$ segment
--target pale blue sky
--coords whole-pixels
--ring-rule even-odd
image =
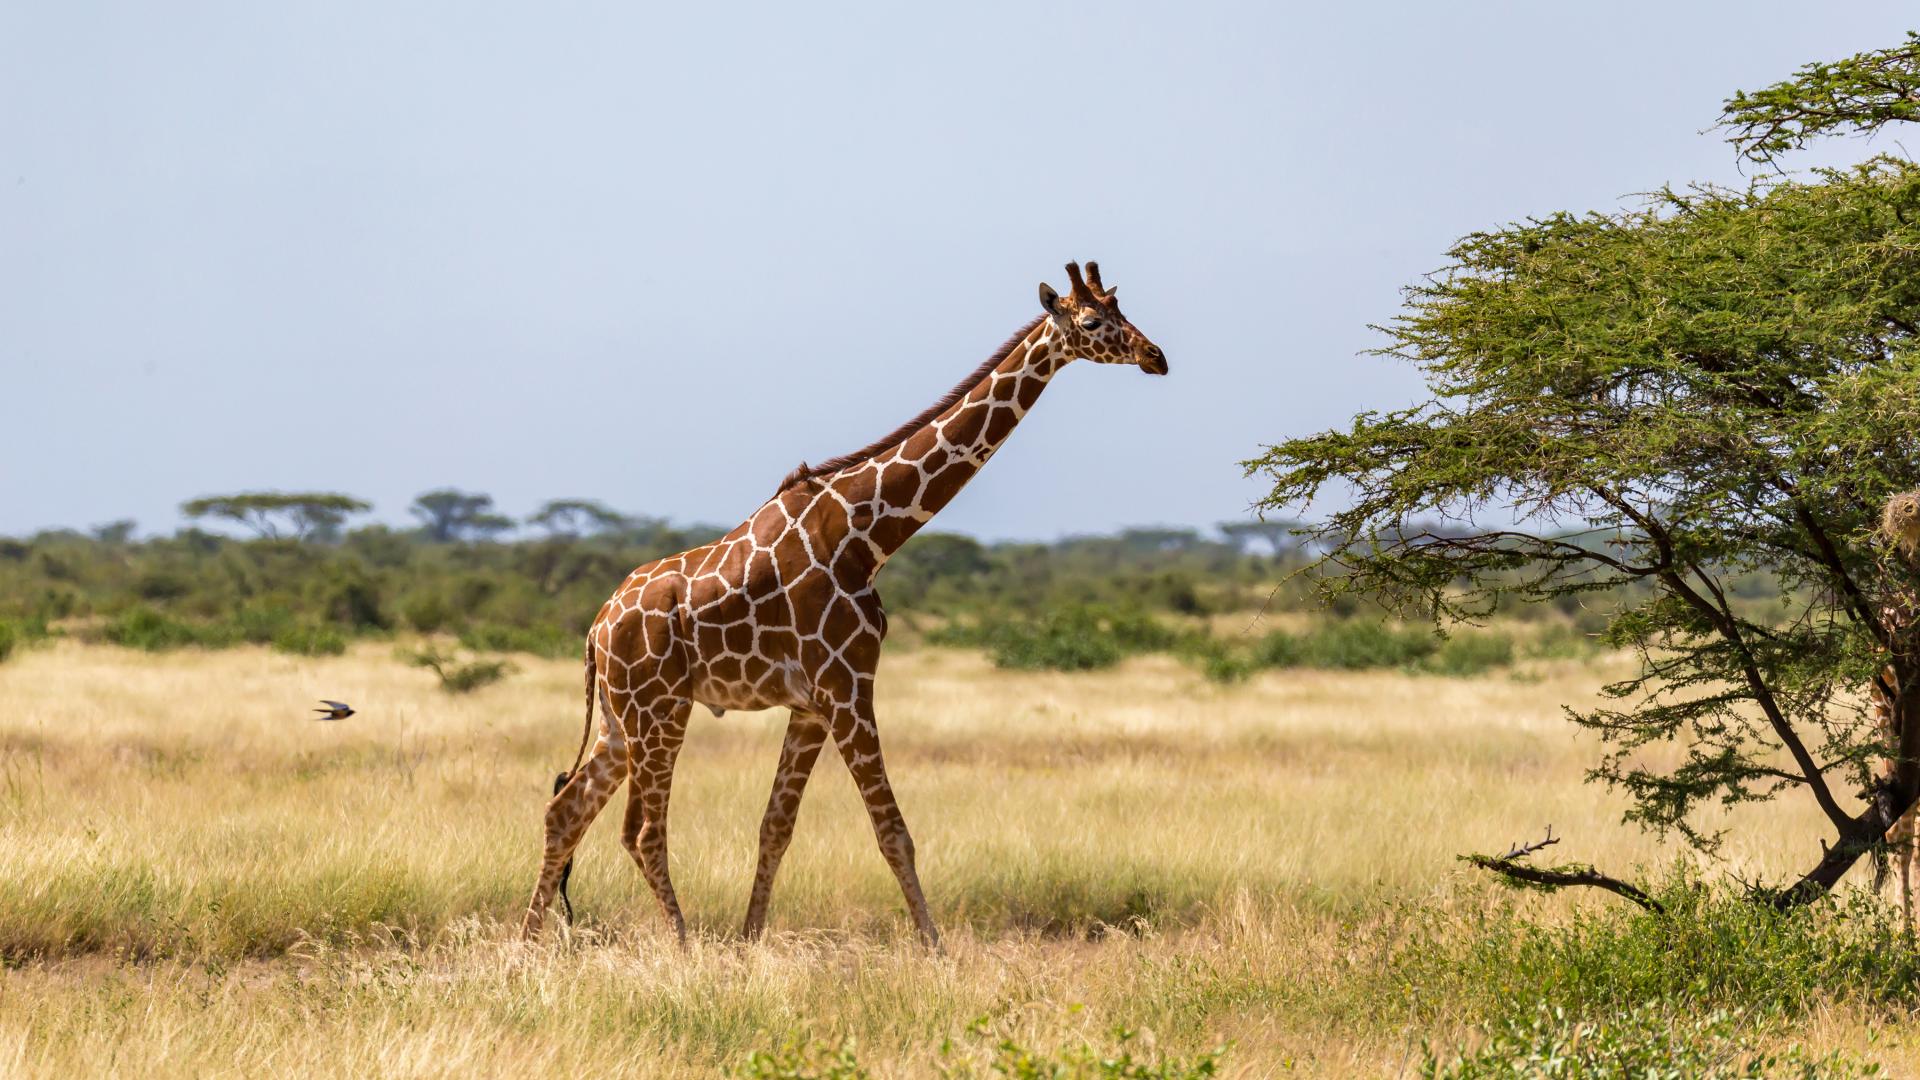
[[[793,465],[863,445],[939,395],[1036,310],[1035,285],[1070,258],[1097,258],[1136,322],[1168,351],[1170,377],[1081,365],[1060,377],[1002,454],[936,525],[992,537],[1047,537],[1141,523],[1205,524],[1242,515],[1259,490],[1235,465],[1266,441],[1346,423],[1356,410],[1404,404],[1418,389],[1403,369],[1357,353],[1458,234],[1558,208],[1605,208],[1666,181],[1741,179],[1711,123],[1725,94],[1781,78],[1802,62],[1892,43],[1917,20],[1895,3],[808,5],[365,3],[107,4],[10,0],[0,7],[0,534],[134,517],[148,530],[173,528],[182,499],[234,489],[338,489],[366,497],[395,522],[414,493],[445,484],[489,492],[516,515],[555,495],[595,497],[630,511],[727,523],[746,515]],[[1828,160],[1903,149],[1886,138],[1834,147]]]

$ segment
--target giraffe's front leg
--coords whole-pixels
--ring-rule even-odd
[[[623,844],[638,864],[681,945],[686,941],[685,921],[672,884],[668,866],[667,817],[673,773],[686,728],[691,703],[685,699],[672,699],[655,703],[645,723],[645,730],[634,752],[629,800],[622,834]]]
[[[604,733],[588,758],[549,803],[545,817],[545,850],[540,874],[523,920],[522,937],[528,940],[538,937],[548,908],[558,888],[564,867],[587,829],[628,773],[628,751],[624,740],[610,740]]]
[[[933,924],[916,872],[914,844],[888,781],[871,704],[862,698],[832,714],[830,731],[864,799],[880,850],[898,880],[919,936],[930,948],[939,949],[939,936]]]
[[[749,940],[758,938],[763,932],[773,879],[791,839],[801,799],[811,771],[827,738],[826,726],[819,718],[796,710],[791,714],[771,792],[760,830],[758,866],[742,933]]]

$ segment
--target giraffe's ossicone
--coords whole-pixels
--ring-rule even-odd
[[[593,747],[547,806],[544,859],[522,929],[535,937],[584,830],[624,781],[630,785],[622,837],[679,937],[686,933],[668,871],[667,815],[673,771],[692,703],[721,709],[787,707],[791,715],[761,831],[759,861],[744,926],[747,937],[762,932],[774,873],[787,846],[807,778],[826,741],[832,739],[862,793],[882,852],[898,879],[919,935],[931,945],[938,941],[915,871],[913,844],[888,783],[873,710],[874,677],[887,622],[873,579],[888,558],[939,511],[996,452],[1057,372],[1075,358],[1166,373],[1165,354],[1129,322],[1090,261],[1083,279],[1077,263],[1066,266],[1073,287],[1066,297],[1041,284],[1042,313],[936,405],[870,447],[788,475],[776,495],[719,540],[636,568],[602,608],[588,635],[586,658],[587,724]]]

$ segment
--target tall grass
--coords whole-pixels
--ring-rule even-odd
[[[1078,1069],[1131,1054],[1137,1075],[1198,1067],[1221,1045],[1220,1075],[1388,1076],[1417,1066],[1422,1038],[1447,1062],[1472,1053],[1484,1026],[1562,1001],[1573,1023],[1601,1022],[1643,999],[1678,1017],[1752,1001],[1758,1048],[1815,1030],[1827,1049],[1864,1048],[1868,1024],[1898,1024],[1915,990],[1903,941],[1864,908],[1783,921],[1673,888],[1676,925],[1659,926],[1603,899],[1497,893],[1452,857],[1553,824],[1579,856],[1614,868],[1670,864],[1672,851],[1618,825],[1619,803],[1579,781],[1591,754],[1558,716],[1617,672],[1561,663],[1529,683],[1306,668],[1258,671],[1228,687],[1165,655],[1135,656],[1095,675],[998,670],[981,655],[932,649],[889,656],[878,684],[882,738],[947,951],[933,956],[916,946],[857,793],[830,752],[817,771],[773,901],[771,938],[751,947],[736,939],[785,714],[695,713],[673,791],[672,870],[695,934],[684,954],[664,932],[652,897],[618,841],[618,798],[586,838],[572,884],[581,924],[528,949],[512,938],[539,857],[541,808],[579,733],[577,661],[524,658],[521,674],[478,695],[443,695],[434,676],[365,643],[338,657],[297,657],[260,647],[156,653],[66,642],[24,651],[0,667],[0,994],[0,1072],[24,1075],[273,1073],[293,1062],[304,1075],[713,1075],[758,1067],[818,1070],[844,1047],[871,1076],[991,1075],[996,1061]],[[1725,853],[1743,873],[1778,876],[1804,861],[1819,815],[1792,804],[1741,810]],[[302,719],[317,696],[353,701],[360,715],[332,725]]]

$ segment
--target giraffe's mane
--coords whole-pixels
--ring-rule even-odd
[[[816,465],[802,464],[787,475],[777,490],[784,492],[795,484],[839,471],[869,458],[903,441],[958,401],[1000,365],[1011,353],[1047,316],[1040,315],[1021,327],[984,362],[932,405],[885,436],[858,450],[829,459]]]

